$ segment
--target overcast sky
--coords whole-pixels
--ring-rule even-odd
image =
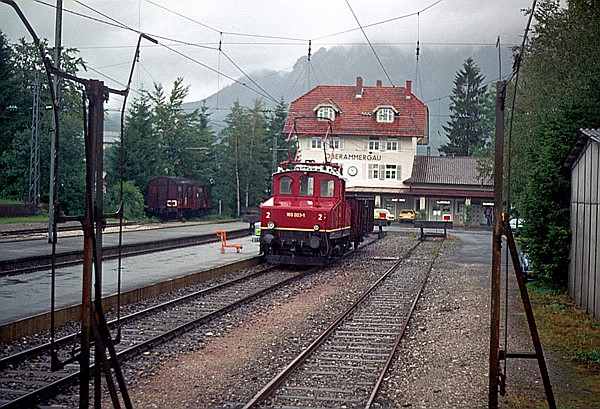
[[[366,44],[365,36],[358,26],[357,18],[374,47],[382,43],[414,48],[418,39],[422,49],[437,47],[455,47],[467,44],[494,44],[499,35],[503,44],[520,44],[528,17],[521,10],[531,7],[531,0],[403,0],[306,0],[300,1],[268,0],[64,0],[62,46],[76,48],[92,70],[79,76],[103,80],[110,87],[123,89],[128,77],[139,30],[155,37],[171,49],[144,41],[133,85],[151,87],[153,82],[159,82],[169,89],[175,77],[182,76],[191,87],[188,102],[204,99],[231,82],[227,77],[238,78],[242,76],[240,69],[249,74],[261,69],[290,70],[299,57],[308,54],[308,40],[312,40],[312,51],[347,44]],[[39,37],[47,39],[54,46],[55,0],[16,0]],[[32,40],[11,6],[0,4],[0,29],[12,44],[22,37]],[[123,24],[132,30],[114,26]],[[91,20],[83,16],[92,17],[103,22]],[[111,96],[114,104],[120,98]],[[222,53],[218,50],[220,40]]]

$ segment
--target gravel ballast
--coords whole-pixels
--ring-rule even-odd
[[[390,234],[363,258],[358,256],[342,263],[324,279],[261,310],[249,312],[250,316],[230,317],[233,322],[239,320],[239,325],[229,325],[229,329],[218,336],[203,336],[202,346],[189,353],[175,354],[129,387],[135,407],[167,408],[172,407],[241,408],[264,384],[264,378],[272,376],[308,343],[345,303],[354,298],[369,279],[364,272],[373,257],[390,255],[390,251],[404,251],[416,238]],[[489,299],[490,274],[489,251],[491,237],[489,232],[477,232],[461,238],[446,241],[435,264],[396,358],[375,404],[383,408],[482,408],[488,406]],[[519,365],[519,373],[509,373],[509,391],[513,392],[523,384],[539,399],[544,399],[536,362]],[[517,302],[512,303],[511,336],[526,346],[529,334],[524,329],[517,295],[513,293]],[[500,397],[500,403],[506,407],[507,400]],[[465,256],[474,252],[476,257]]]

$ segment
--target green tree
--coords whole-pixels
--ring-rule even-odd
[[[0,155],[0,197],[14,199],[22,199],[27,197],[29,189],[29,167],[30,147],[31,131],[27,129],[14,134],[8,145]]]
[[[144,190],[150,180],[163,173],[165,167],[158,142],[154,136],[153,132],[152,109],[149,96],[143,91],[141,96],[135,99],[126,115],[124,124],[123,157],[123,180],[132,182],[140,189]],[[120,168],[121,146],[117,144],[108,148],[106,155],[106,166],[107,178],[110,185],[119,185],[120,177]]]
[[[219,152],[219,183],[214,191],[216,198],[222,201],[224,210],[227,213],[239,215],[241,211],[241,188],[240,171],[243,154],[241,151],[242,147],[242,142],[247,132],[248,116],[246,111],[236,100],[225,120],[227,127],[220,132],[220,136],[221,142]]]
[[[15,61],[15,56],[12,48],[7,41],[3,33],[0,30],[0,136],[0,155],[10,147],[17,134],[25,130],[31,123],[31,119],[30,110],[32,102],[31,98],[28,99],[28,94],[23,92],[19,78]]]
[[[570,185],[569,170],[562,165],[576,137],[579,127],[600,127],[600,66],[597,62],[597,46],[600,42],[600,2],[592,0],[568,1],[568,8],[562,9],[558,1],[546,0],[540,2],[535,12],[536,23],[534,33],[524,52],[515,117],[512,164],[516,171],[512,184],[515,188],[517,209],[526,220],[523,233],[523,243],[542,277],[548,284],[565,288],[569,258],[570,233],[569,229]]]
[[[280,163],[288,159],[287,142],[287,136],[284,132],[284,128],[287,117],[288,105],[281,99],[275,107],[274,107],[267,120],[268,124],[267,125],[268,138],[272,141],[272,149],[275,149],[274,163],[272,164],[271,171],[272,173],[276,171]]]
[[[123,149],[123,180],[132,182],[142,193],[146,193],[147,183],[157,176],[165,175],[195,179],[210,182],[214,179],[215,163],[215,137],[209,126],[209,117],[208,108],[204,105],[200,108],[188,113],[181,107],[190,87],[183,86],[183,78],[177,78],[168,96],[161,84],[155,84],[153,92],[142,92],[141,96],[135,99],[125,118]],[[107,176],[111,185],[119,185],[121,152],[119,144],[109,148],[107,155]]]
[[[447,144],[442,145],[439,150],[443,154],[447,156],[471,156],[475,153],[485,148],[490,136],[485,114],[485,102],[486,86],[482,84],[484,79],[473,59],[469,57],[465,61],[462,68],[455,76],[453,93],[450,106],[450,120],[447,126],[443,126],[449,140]]]
[[[145,215],[144,210],[144,197],[139,189],[133,181],[125,181],[123,187],[124,218],[136,220],[142,219]],[[120,202],[120,188],[119,184],[113,184],[108,190],[106,195],[104,197],[105,213],[114,213],[118,210]]]
[[[154,132],[164,157],[165,172],[170,176],[183,177],[195,177],[202,171],[201,166],[202,162],[198,155],[192,152],[197,151],[207,151],[211,148],[210,133],[208,128],[202,129],[202,124],[207,124],[205,111],[195,110],[189,113],[185,112],[182,107],[183,101],[189,91],[189,86],[183,86],[183,78],[177,78],[174,82],[173,87],[168,97],[160,84],[155,84],[155,89],[149,96],[154,105],[153,116]]]
[[[271,157],[269,154],[271,145],[268,133],[267,119],[264,114],[264,102],[255,99],[253,108],[248,111],[250,123],[250,132],[248,140],[248,151],[247,160],[242,162],[245,173],[243,177],[245,181],[243,205],[247,207],[254,207],[261,203],[265,198],[269,189]]]
[[[243,107],[236,101],[226,119],[227,127],[222,130],[220,134],[221,142],[219,152],[220,159],[218,177],[219,183],[214,191],[217,199],[222,201],[226,212],[240,216],[242,206],[252,207],[260,204],[267,194],[269,183],[269,171],[271,164],[271,158],[269,151],[271,146],[267,131],[267,121],[263,112],[263,103],[257,100],[251,110]]]
[[[596,106],[576,103],[558,114],[552,115],[532,133],[540,137],[534,151],[527,154],[531,161],[526,183],[518,202],[518,208],[526,221],[523,231],[523,244],[535,264],[538,276],[553,286],[566,287],[569,261],[570,235],[570,170],[563,165],[564,161],[570,150],[579,128],[590,126],[600,126],[600,100]]]
[[[12,134],[3,134],[3,151],[0,157],[0,194],[13,198],[28,197],[29,173],[29,159],[31,130],[27,128],[31,123],[31,107],[34,90],[34,77],[36,72],[42,72],[40,107],[51,105],[49,87],[37,47],[21,38],[18,43],[11,46],[12,58],[9,62],[9,75],[12,91],[16,88],[22,96],[22,100],[17,107],[20,112],[21,104],[28,118],[20,120]],[[62,81],[60,106],[61,112],[61,135],[59,155],[59,200],[63,209],[70,214],[81,213],[83,209],[85,178],[81,92],[80,86],[70,81]],[[43,192],[45,186],[49,186],[50,134],[45,131],[52,127],[52,111],[40,110],[40,183]],[[85,69],[85,63],[77,55],[77,49],[66,49],[63,54],[62,69],[72,75]]]

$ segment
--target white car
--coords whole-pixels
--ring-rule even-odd
[[[395,218],[393,214],[386,209],[380,208],[376,208],[375,210],[374,208],[374,213],[375,225],[391,225],[391,223]]]
[[[509,220],[509,225],[511,230],[514,234],[516,236],[520,234],[520,230],[523,228],[524,220],[525,219],[519,218],[513,218]]]

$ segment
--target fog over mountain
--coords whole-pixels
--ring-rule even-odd
[[[382,80],[384,86],[405,86],[407,80],[412,81],[412,92],[429,106],[430,143],[432,155],[437,155],[437,148],[448,141],[441,126],[448,122],[449,106],[455,76],[467,57],[472,57],[481,70],[486,82],[494,87],[499,75],[499,64],[498,49],[492,45],[470,46],[435,46],[423,47],[417,64],[414,48],[395,46],[376,45],[376,52],[385,70],[385,73],[369,46],[339,46],[328,49],[322,48],[315,52],[309,62],[306,56],[299,57],[293,68],[288,71],[278,72],[266,69],[248,74],[252,79],[244,77],[239,79],[239,83],[234,83],[225,87],[205,100],[183,104],[186,109],[196,109],[204,103],[210,108],[212,129],[218,131],[225,126],[224,120],[235,100],[243,106],[251,107],[257,99],[263,100],[267,109],[276,105],[269,96],[276,100],[282,99],[288,104],[318,85],[354,85],[358,76],[363,78],[365,86],[374,86],[377,80]],[[502,45],[502,74],[506,75],[512,67],[512,54],[509,47]],[[426,147],[420,147],[420,154],[426,154]],[[260,88],[253,83],[260,84]]]

